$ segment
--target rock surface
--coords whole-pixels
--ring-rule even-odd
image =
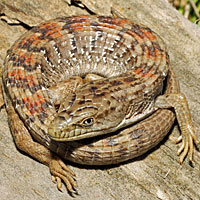
[[[6,55],[6,52],[18,37],[33,26],[45,20],[68,15],[90,14],[111,15],[110,11],[112,7],[116,9],[124,16],[138,23],[145,24],[160,35],[164,40],[167,46],[171,61],[180,83],[182,92],[187,96],[194,121],[200,123],[200,85],[199,81],[200,77],[200,28],[183,17],[165,0],[146,0],[142,1],[136,0],[129,0],[125,1],[119,0],[108,0],[104,1],[96,0],[84,0],[80,1],[60,0],[55,1],[45,0],[32,0],[28,1],[24,0],[1,0],[0,3],[0,64],[3,68],[3,61]],[[171,199],[175,200],[180,199],[184,200],[188,199],[192,199],[196,200],[200,199],[200,153],[196,151],[194,158],[195,162],[193,167],[189,166],[187,158],[182,166],[178,162],[178,158],[176,154],[178,148],[167,137],[159,146],[141,157],[125,164],[113,167],[101,168],[88,168],[87,166],[81,167],[76,165],[70,166],[76,174],[79,187],[78,188],[79,195],[74,196],[79,200],[86,199],[109,200],[113,199],[117,200],[128,199],[161,199],[166,200]],[[0,113],[0,190],[1,200],[25,199],[29,200],[52,199],[62,200],[67,199],[74,199],[66,191],[63,186],[63,193],[57,191],[56,185],[53,184],[47,167],[18,151],[15,146],[7,122],[7,115],[5,109],[2,109]],[[171,135],[178,134],[176,130]],[[200,137],[200,133],[196,134]]]

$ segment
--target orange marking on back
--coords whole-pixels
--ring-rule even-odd
[[[141,68],[139,68],[133,71],[137,74],[142,74],[140,73],[144,70]]]
[[[101,24],[101,26],[113,29],[115,29],[116,26],[112,24]]]
[[[29,82],[29,80],[34,80],[34,76],[32,75],[27,75],[26,78]]]
[[[15,76],[16,72],[16,69],[12,70],[14,71],[9,71],[8,74],[8,76]]]
[[[58,28],[54,30],[50,30],[46,33],[47,37],[49,35],[53,38],[57,38],[62,36],[59,31],[60,30],[62,30]]]
[[[72,28],[73,32],[77,32],[82,30],[90,25],[89,23],[77,23],[73,24],[69,24],[71,25],[68,27]]]
[[[27,110],[25,111],[27,115],[34,115],[34,114],[42,111],[45,109],[42,106],[42,104],[45,102],[44,97],[43,99],[40,95],[36,94],[32,96],[34,97],[33,98],[27,97],[23,98],[24,101],[26,105]]]
[[[113,18],[112,21],[113,24],[119,25],[123,27],[125,23],[126,24],[130,24],[129,25],[133,24],[131,21],[124,19]]]
[[[44,111],[44,107],[43,109],[42,105],[44,102],[39,101],[35,101],[34,103],[37,109],[37,113],[38,112]]]
[[[22,80],[24,77],[23,70],[19,69],[18,70],[17,68],[16,73],[15,79],[18,80]]]
[[[32,56],[30,54],[28,57],[28,54],[25,58],[25,62],[24,60],[25,63],[30,63],[32,59]]]
[[[80,22],[82,23],[78,23],[70,24],[69,27],[71,28],[76,27],[80,27],[89,26],[91,24],[87,22],[84,23]]]
[[[23,73],[22,75],[23,71],[24,70],[18,69],[14,69],[13,71],[9,71],[8,74],[8,76],[14,76],[18,78],[21,77],[23,77]]]
[[[74,32],[78,32],[84,29],[84,27],[77,27],[75,28],[74,26],[73,31]]]
[[[25,57],[26,59],[26,53],[25,52],[21,50],[20,52],[19,50],[18,56],[21,57]]]
[[[30,102],[30,97],[25,97],[23,98],[24,102]]]
[[[142,77],[148,77],[153,78],[154,76],[153,71],[155,70],[151,69],[150,69],[147,73],[142,75]]]
[[[70,19],[75,22],[79,20],[81,21],[79,22],[88,22],[89,20],[88,16],[87,16],[81,15],[83,16],[76,16]]]
[[[154,55],[150,55],[149,49],[146,47],[145,48],[145,56],[150,59],[154,61],[158,59],[158,58],[160,54],[163,59],[163,55],[162,57],[163,53],[162,55],[161,53],[155,46],[154,51]]]
[[[155,36],[150,32],[143,30],[142,31],[146,37],[147,38],[152,41],[156,39],[156,36]]]
[[[38,94],[36,94],[37,99],[39,99],[38,102],[38,103],[43,104],[45,101],[45,99],[41,96]]]
[[[25,103],[27,110],[25,111],[27,115],[31,115],[29,114],[33,115],[34,113],[32,109],[33,107],[33,103],[32,105],[30,97],[24,97],[23,100]]]
[[[29,54],[29,55],[23,50],[17,50],[19,51],[16,50],[15,54],[16,54],[19,61],[22,60],[25,60],[23,61],[25,65],[26,64],[29,64],[34,65],[37,59],[35,59],[35,55],[33,54]]]
[[[157,58],[160,54],[160,52],[156,47],[155,49],[155,55]]]
[[[28,39],[29,40],[33,43],[31,44],[35,44],[35,45],[39,43],[40,40],[38,36],[34,34],[32,35],[30,35]]]
[[[31,46],[29,45],[35,44],[35,45],[39,43],[40,39],[38,38],[40,37],[35,34],[31,34],[33,35],[26,36],[25,39],[24,37],[22,41],[20,41],[18,46],[22,46],[26,45]]]
[[[26,44],[27,42],[28,37],[24,37],[26,38],[23,38],[22,42],[21,40],[19,44],[22,46]]]
[[[26,79],[28,82],[29,87],[33,87],[34,85],[34,76],[32,75],[28,75],[23,79]]]
[[[154,56],[155,55],[150,55],[150,52],[147,46],[145,46],[145,56],[150,59],[154,61],[158,58],[157,57],[156,55]]]
[[[28,65],[29,64],[33,66],[37,61],[36,56],[38,55],[31,54],[30,55],[26,55],[25,58],[24,63]]]
[[[53,38],[61,37],[62,35],[58,32],[63,28],[61,27],[56,23],[50,22],[46,22],[48,23],[44,23],[38,27],[40,28],[38,29],[46,29],[46,35],[49,36],[49,35]]]
[[[137,34],[129,30],[126,32],[126,33],[134,37],[137,41],[142,43],[143,41],[143,39]]]
[[[51,22],[47,22],[42,24],[39,26],[39,29],[46,29],[50,30],[55,29],[56,26],[57,28],[57,23]]]

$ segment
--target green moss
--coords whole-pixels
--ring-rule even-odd
[[[182,0],[177,0],[174,4],[174,5],[179,12],[183,15],[184,15],[186,11],[186,8],[189,4],[190,6],[189,14],[188,16],[188,20],[189,20],[194,23],[196,23],[200,26],[200,22],[198,23],[197,23],[198,17],[195,12],[194,9],[191,4],[189,0],[181,1]],[[200,12],[200,0],[193,0],[193,1],[195,4],[196,8],[199,14]]]

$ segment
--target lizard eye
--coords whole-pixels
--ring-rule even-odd
[[[93,125],[94,121],[94,119],[92,118],[87,118],[83,120],[82,125],[86,127]]]

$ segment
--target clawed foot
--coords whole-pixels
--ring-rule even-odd
[[[177,138],[175,142],[177,143],[181,142],[181,144],[180,148],[179,148],[177,153],[180,158],[179,162],[182,164],[184,159],[188,155],[190,162],[194,161],[193,160],[194,144],[195,143],[196,145],[200,144],[200,143],[195,134],[194,135],[195,130],[194,132],[194,127],[190,127],[192,126],[188,127],[187,128],[184,132],[184,134],[182,131],[182,135]]]
[[[181,132],[181,136],[176,140],[176,143],[182,142],[181,146],[178,151],[178,155],[180,156],[180,163],[183,163],[183,161],[188,154],[190,162],[194,161],[193,160],[194,142],[197,146],[200,143],[195,135],[196,130],[198,130],[198,126],[192,122],[191,114],[189,108],[188,103],[184,94],[180,93],[174,93],[170,94],[165,94],[157,97],[155,104],[156,107],[161,108],[170,108],[170,107],[174,108],[179,126]]]
[[[52,175],[52,181],[57,184],[57,186],[58,190],[62,191],[62,181],[64,182],[69,192],[73,194],[76,193],[77,193],[76,188],[77,186],[75,178],[74,180],[75,175],[73,171],[69,169],[61,159],[55,156],[54,157],[49,164],[49,168]]]

